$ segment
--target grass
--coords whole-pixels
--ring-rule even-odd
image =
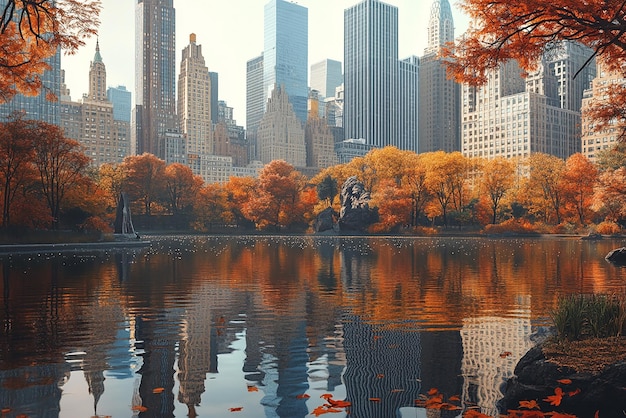
[[[563,297],[558,300],[557,306],[551,314],[556,332],[556,340],[561,341],[575,341],[593,338],[593,339],[623,336],[626,320],[626,295],[622,294],[618,295],[594,294],[577,294]]]

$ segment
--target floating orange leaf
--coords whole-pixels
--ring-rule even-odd
[[[343,400],[339,400],[329,399],[328,402],[334,407],[342,408],[346,408],[351,406],[351,402]]]
[[[384,378],[384,374],[378,374],[377,373],[376,378],[380,379]]]
[[[302,394],[296,395],[296,399],[306,399],[310,398],[310,395],[309,395],[305,393],[306,394]]]
[[[581,393],[581,389],[579,388],[578,388],[573,391],[568,392],[568,395],[571,397],[576,395],[580,393]]]
[[[333,395],[328,393],[327,393],[320,395],[320,398],[327,399],[325,400],[331,399]]]
[[[382,336],[376,335],[373,337],[375,341],[382,338]]]
[[[134,407],[133,405],[131,409],[134,411],[144,412],[148,410],[148,408],[142,405],[135,405]]]
[[[557,382],[563,384],[568,385],[572,383],[572,380],[570,379],[561,379],[557,380]]]
[[[487,415],[475,410],[471,409],[465,412],[463,416],[465,418],[492,418]]]
[[[533,409],[539,409],[539,406],[536,400],[532,400],[528,401],[527,400],[523,400],[519,402],[519,406],[520,408]]]
[[[563,390],[561,388],[557,387],[556,389],[555,387],[555,394],[551,395],[544,399],[544,401],[551,403],[549,404],[555,406],[559,406],[561,403],[563,394]]]
[[[501,359],[502,358],[505,358],[512,355],[512,352],[508,351],[505,351],[500,354]]]
[[[449,401],[460,401],[460,397],[458,395],[454,395],[449,398]]]
[[[2,414],[6,414],[12,411],[11,410],[10,408],[3,408],[1,411]]]
[[[577,416],[569,414],[563,413],[554,412],[551,414],[552,418],[577,418]]]
[[[432,388],[426,393],[431,396],[435,395],[439,392],[438,389],[434,388]]]
[[[380,402],[381,400],[380,398],[372,397],[371,398],[370,396],[369,401],[374,402]]]
[[[228,411],[233,412],[239,412],[243,410],[243,407],[232,407],[228,409],[230,410]]]
[[[155,394],[159,394],[164,392],[164,388],[160,387],[158,388],[154,388],[152,392]]]
[[[248,393],[249,392],[258,392],[258,387],[254,386],[247,386]]]

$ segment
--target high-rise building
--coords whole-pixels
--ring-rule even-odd
[[[400,61],[398,65],[399,75],[398,81],[399,89],[398,97],[399,103],[398,108],[399,118],[398,122],[399,126],[397,147],[404,150],[408,150],[418,152],[418,127],[419,71],[419,57],[412,56]]]
[[[447,77],[445,63],[439,56],[442,47],[449,43],[454,42],[454,26],[452,12],[448,0],[433,0],[428,29],[428,44],[420,60],[419,73],[419,144],[418,151],[421,153],[439,151],[451,152],[460,150],[460,85]]]
[[[266,99],[270,96],[275,87],[280,87],[287,95],[295,113],[303,125],[307,120],[308,83],[308,9],[298,4],[282,0],[271,0],[265,5],[264,12],[263,89]]]
[[[176,89],[175,11],[172,0],[137,0],[136,10],[135,69],[136,106],[134,114],[134,130],[137,154],[151,153],[165,160],[167,155],[179,155],[180,149],[178,145],[167,143],[171,139],[178,143],[179,139],[169,134],[177,130],[175,87]]]
[[[321,96],[321,99],[329,98],[335,96],[336,88],[340,86],[343,82],[342,65],[340,61],[330,59],[326,59],[311,65],[310,86],[312,90],[317,90]]]
[[[258,148],[256,138],[256,133],[260,122],[263,116],[265,109],[266,97],[263,86],[263,54],[247,61],[246,68],[246,130],[247,138],[250,144],[250,160],[258,160]]]
[[[338,160],[334,149],[335,141],[332,131],[325,118],[320,118],[318,109],[320,101],[320,96],[316,90],[312,90],[309,99],[309,115],[305,129],[306,157],[307,167],[314,169],[314,172],[337,164]]]
[[[218,100],[219,94],[219,77],[217,72],[209,72],[209,76],[211,87],[211,122],[214,124],[218,123],[218,104],[219,98]]]
[[[343,123],[346,138],[355,139],[364,139],[368,145],[375,147],[383,147],[387,145],[397,145],[399,136],[398,87],[398,8],[377,0],[365,0],[344,11],[344,100]]]
[[[65,135],[80,142],[84,146],[85,154],[91,158],[93,167],[98,167],[104,163],[121,163],[126,156],[130,155],[131,148],[130,143],[130,123],[126,120],[119,120],[115,118],[114,105],[108,98],[106,86],[106,68],[100,53],[99,43],[97,43],[93,61],[90,62],[88,94],[83,95],[82,102],[72,102],[67,95],[60,103],[60,125],[64,130]]]
[[[178,81],[178,113],[180,130],[186,137],[188,158],[188,162],[199,161],[198,154],[213,154],[213,145],[211,139],[211,130],[212,126],[211,117],[212,112],[211,105],[211,84],[208,70],[202,52],[202,46],[196,43],[196,34],[190,34],[189,43],[183,50]],[[200,170],[192,165],[192,169],[197,174]]]
[[[622,86],[626,86],[626,79],[621,72],[613,71],[609,71],[605,63],[601,59],[597,59],[597,75],[592,82],[591,88],[586,91],[583,100],[581,113],[582,123],[582,152],[590,161],[596,161],[598,156],[598,152],[613,148],[618,142],[621,132],[621,128],[613,124],[599,128],[597,122],[589,114],[590,107],[596,104],[601,103],[608,97],[609,90],[617,85]]]
[[[131,119],[132,103],[131,92],[127,90],[125,86],[121,86],[114,87],[109,87],[107,90],[107,98],[113,105],[114,119],[116,120],[128,122],[130,123]]]
[[[277,87],[272,91],[272,95],[268,100],[267,109],[257,131],[260,159],[265,165],[276,159],[284,160],[297,168],[306,167],[306,149],[304,127],[296,115],[290,102],[288,94],[281,87]]]

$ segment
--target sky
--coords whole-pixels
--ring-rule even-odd
[[[189,34],[195,33],[209,71],[219,73],[219,100],[223,100],[234,109],[234,117],[239,125],[245,126],[245,112],[246,62],[250,59],[261,55],[263,48],[263,9],[268,0],[174,0],[176,15],[176,70],[178,74],[183,48],[189,44]],[[123,85],[135,96],[134,77],[134,32],[136,0],[102,0],[101,22],[98,37],[101,55],[106,68],[108,87]],[[343,11],[361,0],[299,0],[295,2],[308,8],[309,30],[309,71],[312,64],[328,58],[343,62]],[[388,0],[384,2],[398,7],[399,31],[399,59],[414,55],[421,56],[427,43],[427,28],[432,0]],[[88,92],[88,80],[89,66],[95,54],[96,38],[91,38],[74,56],[62,55],[62,64],[72,100],[77,101]],[[462,34],[467,27],[468,19],[460,11],[455,2],[451,0],[456,36]]]

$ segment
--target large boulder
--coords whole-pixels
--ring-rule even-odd
[[[614,264],[619,265],[626,265],[626,247],[622,247],[613,250],[608,253],[605,257],[606,260]]]
[[[520,401],[537,401],[542,412],[554,411],[571,414],[580,417],[594,417],[597,411],[599,417],[622,417],[626,408],[626,362],[622,361],[608,365],[598,372],[578,371],[571,367],[563,366],[547,359],[541,346],[536,346],[526,353],[518,363],[514,371],[515,375],[505,383],[503,390],[504,396],[498,403],[498,408],[504,415],[510,410],[520,410]],[[562,392],[562,397],[558,405],[550,404],[557,392]]]
[[[319,233],[329,231],[333,231],[335,223],[335,219],[337,215],[335,211],[330,206],[318,214],[314,222],[313,227],[315,232]]]
[[[362,182],[358,181],[356,177],[352,176],[347,179],[342,186],[340,198],[341,200],[341,209],[338,223],[340,231],[364,231],[372,224],[379,220],[378,212],[377,208],[370,208],[369,203],[371,199],[370,194],[365,188]]]

